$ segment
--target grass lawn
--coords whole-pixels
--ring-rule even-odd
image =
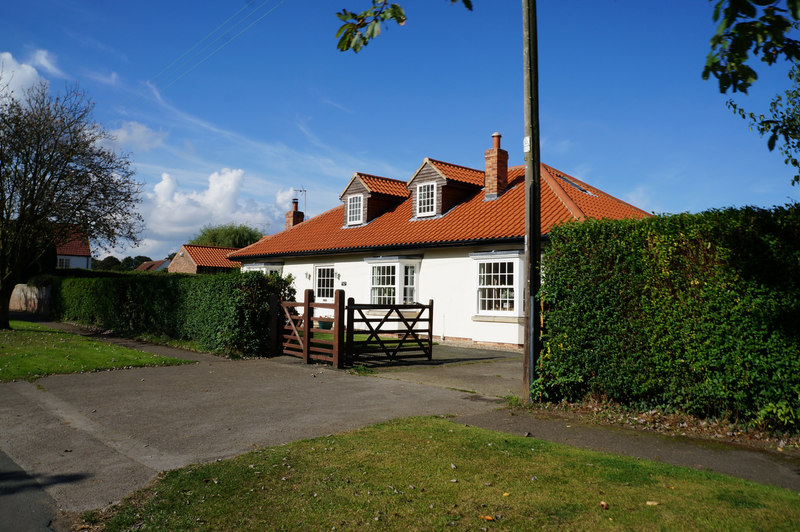
[[[0,382],[7,382],[13,380],[33,380],[47,375],[84,372],[131,367],[177,365],[193,362],[177,359],[169,358],[130,349],[24,321],[11,321],[12,331],[0,331]]]
[[[165,473],[157,483],[137,493],[107,514],[89,513],[82,516],[87,523],[104,523],[108,530],[358,530],[369,528],[388,530],[528,530],[549,529],[590,530],[698,530],[796,530],[800,519],[800,494],[716,474],[601,453],[456,424],[445,419],[425,417],[396,420],[348,433],[258,450],[227,461],[189,467]]]

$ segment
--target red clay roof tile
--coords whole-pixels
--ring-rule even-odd
[[[509,167],[509,188],[496,199],[486,201],[482,190],[478,190],[461,203],[442,216],[420,219],[412,219],[412,201],[410,197],[365,225],[348,227],[343,224],[344,206],[338,206],[288,230],[264,238],[252,245],[230,254],[232,258],[279,256],[400,247],[424,246],[449,243],[523,239],[525,232],[524,166]],[[582,219],[578,211],[591,218],[643,218],[649,214],[547,165],[541,165],[542,172],[548,173],[541,188],[541,233],[546,234],[553,225],[575,219]],[[483,172],[427,159],[449,179],[471,184],[483,184]],[[547,184],[548,178],[556,183]]]
[[[406,182],[394,179],[366,174],[358,173],[356,175],[370,192],[406,198],[410,195]]]
[[[83,232],[78,229],[72,231],[72,234],[65,237],[63,242],[57,244],[57,255],[76,256],[83,256],[90,257],[91,255],[90,247],[88,237]]]
[[[193,245],[185,244],[183,248],[198,266],[207,267],[236,268],[241,267],[241,263],[229,260],[227,256],[233,252],[237,251],[237,248],[208,246]]]

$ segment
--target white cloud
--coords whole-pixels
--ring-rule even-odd
[[[294,188],[290,188],[286,189],[280,188],[275,194],[276,201],[275,202],[278,208],[285,210],[289,209],[291,204],[291,200],[296,197],[297,192]]]
[[[653,197],[652,190],[648,187],[642,185],[638,185],[631,191],[623,195],[622,199],[626,202],[645,211],[652,212],[654,211]]]
[[[166,173],[162,174],[161,179],[144,197],[142,212],[147,227],[142,243],[134,250],[125,251],[126,256],[132,253],[147,255],[155,258],[175,250],[198,233],[202,227],[209,224],[240,223],[255,227],[265,233],[283,228],[275,223],[283,217],[282,206],[265,204],[252,199],[241,197],[245,174],[244,170],[224,168],[208,176],[207,187],[202,190],[182,190],[176,178]]]
[[[39,49],[34,52],[29,59],[29,63],[35,67],[39,67],[47,73],[58,78],[66,78],[65,74],[56,66],[56,56],[45,50]]]
[[[30,65],[17,62],[9,52],[0,52],[0,86],[7,86],[8,90],[19,96],[28,88],[42,80],[36,69]]]
[[[109,131],[115,138],[117,144],[129,149],[146,151],[161,145],[167,136],[167,132],[151,130],[146,125],[133,121],[124,122],[121,128]]]
[[[115,72],[112,71],[109,75],[104,75],[98,72],[92,72],[94,71],[85,73],[87,77],[95,81],[104,85],[113,86],[119,85],[120,81],[119,75]]]

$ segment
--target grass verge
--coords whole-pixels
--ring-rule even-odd
[[[0,331],[0,383],[15,380],[26,380],[31,381],[47,375],[86,372],[133,367],[174,365],[192,363],[191,361],[169,358],[130,349],[25,321],[11,321],[12,331]]]
[[[231,460],[189,467],[165,473],[153,486],[138,492],[98,520],[109,530],[358,530],[368,527],[387,530],[476,529],[528,530],[549,529],[592,530],[602,529],[667,530],[790,530],[800,521],[800,496],[793,492],[707,472],[573,448],[561,445],[457,424],[440,418],[408,418],[371,426],[361,430],[254,451]]]

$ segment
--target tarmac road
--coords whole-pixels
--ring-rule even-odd
[[[47,377],[33,382],[0,383],[0,531],[60,529],[67,523],[67,515],[108,506],[151,481],[159,472],[195,463],[231,457],[256,448],[345,431],[397,417],[417,415],[453,415],[463,423],[600,450],[716,471],[800,491],[800,463],[795,459],[768,453],[606,427],[588,426],[508,412],[501,397],[518,391],[522,363],[521,354],[439,346],[434,347],[434,360],[394,365],[372,364],[380,378],[357,376],[325,366],[305,364],[291,357],[235,361],[122,339],[107,340],[164,355],[197,360],[194,365],[135,369]]]

